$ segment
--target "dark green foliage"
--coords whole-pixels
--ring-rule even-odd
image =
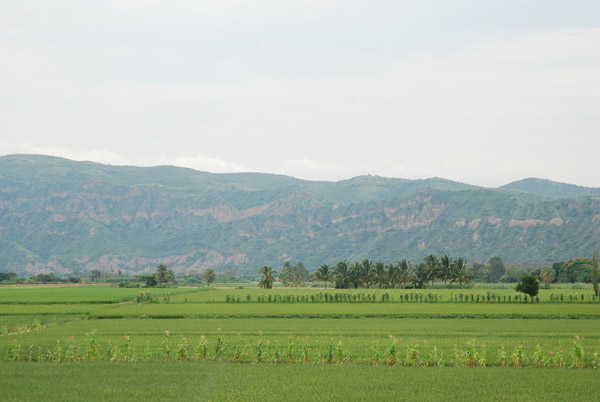
[[[204,278],[207,284],[207,286],[209,286],[214,282],[216,278],[216,274],[214,270],[215,269],[209,268],[204,272]]]
[[[558,282],[569,282],[573,283],[578,282],[592,282],[592,267],[593,263],[590,259],[581,257],[571,260],[564,265],[560,266],[560,270],[558,276]]]
[[[537,295],[539,291],[539,282],[535,275],[531,274],[526,274],[521,277],[521,281],[516,285],[516,291],[524,293],[530,296],[531,300],[531,303],[534,303],[534,299]]]
[[[271,289],[273,285],[275,273],[271,267],[264,265],[258,272],[262,275],[258,285],[262,288],[267,289]]]
[[[496,282],[505,274],[506,270],[503,263],[501,257],[495,256],[488,261],[490,269],[489,278],[491,282]]]
[[[175,280],[175,276],[173,271],[168,268],[165,264],[159,264],[156,269],[154,276],[158,284],[163,284],[176,281]]]
[[[0,283],[5,283],[12,282],[16,281],[18,277],[16,273],[12,272],[0,272]]]

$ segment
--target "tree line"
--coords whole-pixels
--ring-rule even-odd
[[[396,263],[388,264],[367,259],[355,262],[343,260],[332,266],[326,264],[322,265],[311,275],[302,262],[292,265],[289,261],[285,262],[279,275],[279,279],[284,286],[300,286],[310,280],[324,282],[326,288],[330,284],[339,289],[364,288],[378,287],[383,288],[423,288],[429,285],[433,288],[436,281],[443,282],[445,287],[455,285],[459,287],[468,286],[475,282],[519,282],[524,275],[531,275],[546,286],[557,282],[566,283],[585,282],[594,284],[594,291],[598,296],[598,251],[596,248],[591,259],[585,258],[577,258],[566,262],[560,262],[536,270],[515,269],[514,265],[507,269],[499,256],[493,256],[486,264],[477,262],[469,266],[463,257],[454,258],[446,254],[441,256],[429,255],[420,262],[416,263],[403,259]],[[269,266],[264,266],[259,270],[260,276],[259,287],[271,288],[278,274]]]
[[[325,282],[325,289],[330,284],[339,289],[366,288],[376,287],[383,288],[423,288],[430,283],[433,288],[436,281],[443,281],[445,287],[456,283],[460,287],[471,285],[473,281],[473,274],[467,266],[467,261],[462,258],[454,258],[448,255],[439,256],[429,255],[421,263],[416,263],[403,259],[394,264],[387,264],[366,259],[359,262],[352,262],[344,259],[332,267],[326,264],[322,265],[311,275],[303,264],[292,265],[289,261],[285,262],[278,279],[286,286],[293,285],[298,287],[309,280]],[[272,288],[277,273],[269,266],[264,266],[258,271],[261,275],[259,286],[263,288]]]

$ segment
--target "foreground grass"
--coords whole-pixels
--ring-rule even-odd
[[[490,368],[482,369],[447,368],[419,368],[368,366],[284,366],[235,364],[219,362],[148,362],[133,364],[119,364],[104,362],[82,362],[69,364],[0,363],[0,386],[5,400],[35,401],[40,400],[56,401],[99,400],[121,401],[126,400],[181,400],[228,401],[256,400],[267,401],[334,400],[471,400],[474,396],[478,400],[521,400],[534,401],[557,400],[596,400],[598,395],[597,385],[600,373],[593,370],[517,369]]]

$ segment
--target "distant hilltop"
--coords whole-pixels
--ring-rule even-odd
[[[488,260],[491,256],[500,255],[505,261],[537,264],[589,255],[600,243],[600,189],[530,178],[514,182],[495,189],[479,187],[439,178],[416,180],[363,176],[336,182],[310,181],[279,175],[256,173],[215,174],[170,166],[145,167],[113,166],[40,155],[8,155],[0,159],[0,270],[32,274],[42,272],[70,273],[94,270],[133,272],[148,272],[162,262],[177,272],[195,270],[237,268],[243,273],[256,274],[257,269],[266,263],[278,268],[286,261],[302,261],[309,268],[343,259],[357,260],[366,258],[392,262],[404,257],[418,262],[428,254],[449,254],[464,257],[471,262]]]

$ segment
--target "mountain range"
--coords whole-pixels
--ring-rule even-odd
[[[470,261],[485,261],[496,255],[509,262],[539,264],[589,255],[600,243],[600,190],[540,179],[528,178],[496,188],[485,188],[438,178],[418,180],[363,176],[337,182],[309,181],[281,175],[254,173],[215,174],[171,166],[143,167],[113,166],[40,155],[9,155],[0,157],[0,271],[12,271],[20,274],[85,272],[96,269],[105,271],[146,272],[163,262],[177,272],[197,272],[213,266],[216,270],[238,268],[240,273],[253,275],[266,263],[279,270],[284,261],[301,262],[313,269],[322,264],[334,264],[341,259],[356,260],[369,259],[391,262],[404,258],[419,262],[428,254],[447,254],[464,257]]]

